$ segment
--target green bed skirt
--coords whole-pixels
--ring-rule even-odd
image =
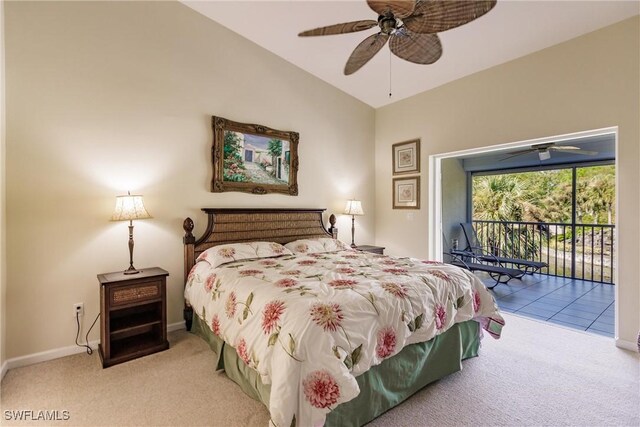
[[[396,355],[373,367],[356,378],[361,391],[357,397],[338,406],[327,415],[325,426],[361,426],[402,402],[428,384],[460,370],[462,360],[477,356],[480,343],[478,322],[471,320],[453,326],[444,333],[426,342],[409,345]],[[196,314],[191,331],[208,342],[211,348],[217,356],[216,369],[224,369],[227,376],[239,385],[246,394],[268,406],[270,394],[270,386],[262,383],[257,372],[248,367],[237,355],[235,349],[218,338]]]

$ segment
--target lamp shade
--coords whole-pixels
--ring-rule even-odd
[[[364,215],[364,213],[361,205],[361,201],[355,200],[348,200],[345,209],[344,214],[353,215]]]
[[[145,208],[143,201],[143,196],[139,195],[124,195],[116,197],[116,204],[114,212],[111,218],[112,221],[132,220],[152,218]]]

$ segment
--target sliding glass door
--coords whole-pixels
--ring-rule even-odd
[[[534,168],[474,173],[470,175],[471,193],[469,210],[480,241],[489,249],[512,257],[544,261],[550,265],[541,272],[546,274],[608,283],[612,283],[615,259],[613,249],[615,206],[615,169],[612,162],[589,164],[565,165],[552,168]]]

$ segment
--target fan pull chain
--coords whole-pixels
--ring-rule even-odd
[[[393,97],[392,96],[392,66],[391,68],[392,57],[391,50],[389,50],[389,98]]]

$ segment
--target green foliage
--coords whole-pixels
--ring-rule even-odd
[[[615,176],[613,170],[613,166],[598,166],[600,167],[584,168],[578,169],[578,173],[577,214],[580,223],[612,224],[615,214],[614,210],[615,206]]]
[[[279,157],[282,153],[282,141],[277,139],[271,139],[268,143],[268,150],[270,154],[274,157]]]
[[[540,245],[547,245],[539,239],[546,234],[548,239],[552,234],[557,242],[572,241],[571,227],[548,226],[547,233],[538,234],[538,229],[530,226],[521,228],[508,222],[533,222],[570,224],[572,220],[572,169],[551,170],[494,175],[474,176],[472,184],[473,194],[473,220],[504,221],[495,234],[493,229],[479,227],[477,231],[479,239],[495,253],[504,253],[514,257],[533,259],[540,249]],[[612,224],[615,217],[615,170],[613,165],[582,167],[576,168],[576,222],[583,224]],[[578,228],[577,234],[582,234]]]
[[[247,181],[248,179],[244,171],[245,171],[244,159],[242,157],[242,142],[239,135],[233,132],[225,131],[224,134],[223,161],[223,178],[225,181],[242,182]]]
[[[550,170],[496,175],[474,176],[472,185],[473,191],[473,218],[479,220],[562,223],[571,223],[572,187],[572,169]],[[576,211],[578,223],[612,224],[615,216],[615,173],[613,164],[608,166],[583,167],[577,168]]]

